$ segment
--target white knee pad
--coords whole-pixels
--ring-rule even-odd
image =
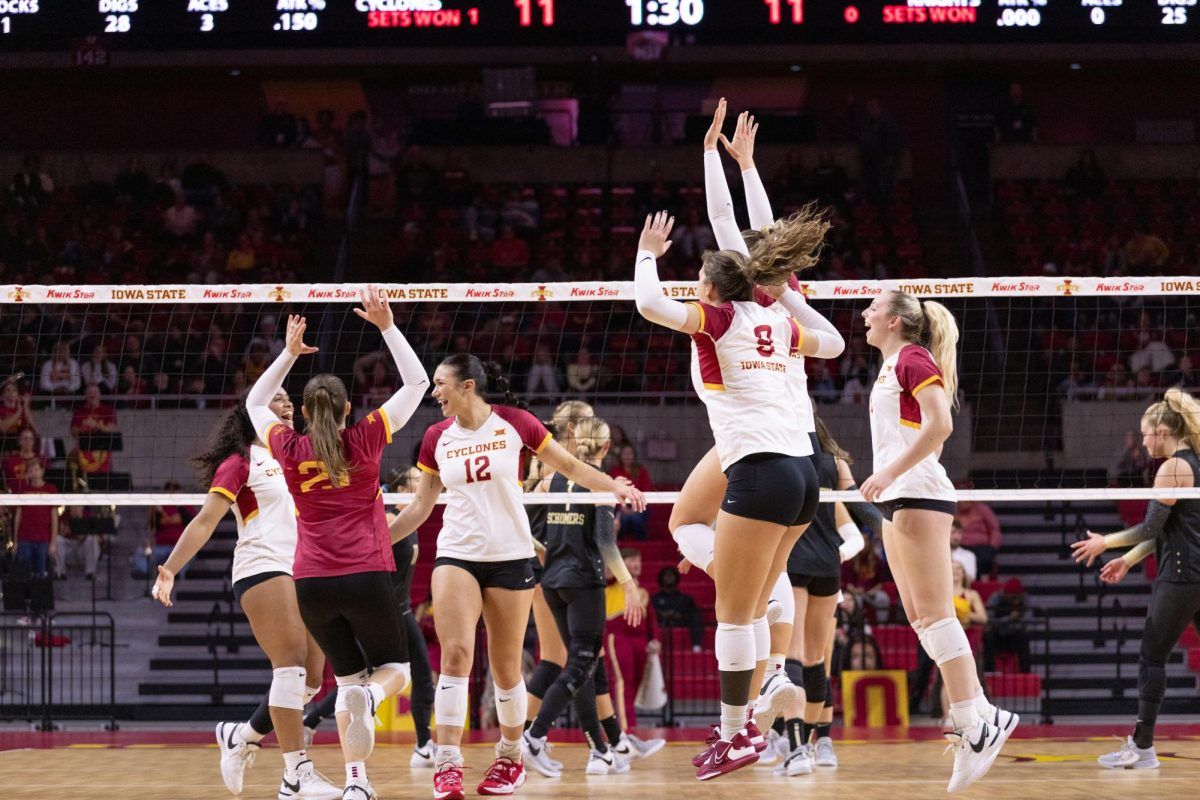
[[[714,647],[719,671],[736,672],[754,670],[756,663],[756,647],[754,625],[735,625],[728,623],[718,623],[715,635]],[[769,636],[767,649],[769,652]]]
[[[790,580],[785,570],[779,577],[772,589],[770,600],[779,602],[783,610],[780,619],[780,623],[793,624],[795,615],[795,599]]]
[[[508,689],[503,689],[497,684],[493,683],[497,716],[497,720],[502,727],[521,727],[525,724],[527,716],[527,694],[525,684],[523,680],[513,687]]]
[[[411,684],[411,671],[410,664],[406,662],[390,662],[378,666],[375,671],[386,670],[395,670],[403,675],[403,682],[396,690],[397,695],[402,692]]]
[[[768,659],[770,655],[770,628],[766,616],[754,620],[753,625],[753,631],[756,662]]]
[[[314,687],[305,685],[304,701],[305,705],[312,701],[322,688],[319,686]]]
[[[340,713],[347,710],[345,703],[346,701],[346,693],[342,689],[353,686],[364,686],[369,679],[370,673],[370,669],[364,669],[358,673],[347,676],[335,676],[335,681],[338,688],[338,692],[335,704],[335,713]]]
[[[956,618],[946,618],[930,624],[921,635],[922,644],[930,658],[939,666],[957,658],[971,655],[971,648],[964,629]]]
[[[711,526],[696,523],[680,526],[673,531],[672,535],[683,557],[694,565],[707,573],[714,556],[715,532]]]
[[[439,725],[458,727],[465,727],[468,707],[468,677],[456,677],[443,674],[437,682],[434,707],[435,723]]]
[[[291,666],[274,669],[268,697],[269,706],[273,707],[297,710],[303,710],[306,687],[305,683],[307,675],[305,668],[301,666]]]

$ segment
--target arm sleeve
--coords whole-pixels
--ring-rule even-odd
[[[663,294],[661,283],[657,271],[656,257],[651,252],[643,250],[638,252],[635,270],[635,297],[637,310],[648,321],[676,330],[681,330],[687,322],[687,310],[683,304],[667,299]]]
[[[1122,557],[1130,567],[1135,566],[1154,552],[1155,548],[1155,543],[1152,539],[1140,543],[1122,556]]]
[[[753,167],[742,172],[743,183],[751,228],[760,230],[774,223],[774,215],[763,182],[757,169]]]
[[[1142,523],[1127,529],[1103,537],[1108,548],[1113,548],[1127,547],[1154,540],[1161,534],[1170,515],[1171,508],[1157,500],[1150,500],[1145,517]]]
[[[707,150],[704,154],[704,168],[707,209],[710,223],[719,248],[723,250],[732,250],[748,256],[748,250],[736,220],[732,200],[718,150]]]
[[[845,508],[858,525],[869,529],[878,535],[882,533],[882,514],[874,504],[865,501],[857,502],[845,502]],[[851,485],[847,491],[858,489],[857,485]]]
[[[624,583],[632,578],[618,548],[614,528],[614,511],[612,507],[606,506],[597,506],[595,510],[595,536],[600,554],[605,565],[613,574],[618,583]]]
[[[392,432],[402,427],[408,422],[419,405],[429,383],[428,377],[420,360],[411,346],[394,325],[383,332],[383,338],[397,366],[403,385],[381,407],[385,414]]]
[[[859,553],[865,547],[865,539],[855,523],[849,522],[838,528],[838,532],[844,542],[839,547],[840,560],[844,562],[849,560]]]
[[[804,328],[804,335],[816,339],[818,347],[814,357],[826,359],[838,357],[844,351],[845,345],[844,339],[833,324],[812,308],[800,293],[790,288],[785,290],[779,301],[788,312]]]
[[[263,442],[267,442],[269,426],[280,421],[277,416],[269,409],[268,405],[275,394],[281,387],[297,358],[284,350],[259,378],[251,388],[246,397],[247,410],[257,435]]]

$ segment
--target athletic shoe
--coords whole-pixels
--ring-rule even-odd
[[[1130,735],[1124,742],[1119,750],[1100,756],[1097,761],[1103,766],[1110,769],[1158,769],[1160,765],[1153,746],[1145,749],[1137,747]]]
[[[798,695],[798,689],[787,677],[783,672],[771,674],[764,683],[756,700],[752,714],[752,718],[756,724],[766,729],[770,729],[778,715],[785,712],[788,707],[795,701]]]
[[[777,747],[779,741],[782,737],[773,729],[769,729],[766,736],[767,747],[760,756],[758,764],[764,766],[773,764],[780,758]]]
[[[1019,716],[1013,712],[1005,710],[995,705],[995,713],[991,724],[1001,732],[1001,746],[1006,742],[1018,725],[1020,720]]]
[[[834,746],[833,740],[829,737],[821,737],[816,740],[814,749],[815,753],[815,765],[819,767],[827,767],[836,768],[838,765],[838,761]]]
[[[627,760],[646,758],[656,753],[664,747],[666,743],[665,738],[655,738],[643,740],[635,735],[623,732],[618,743],[613,749],[620,755]]]
[[[373,751],[375,741],[376,711],[372,694],[364,686],[346,686],[338,689],[345,694],[344,704],[351,717],[346,727],[344,744],[347,751],[347,760],[356,761],[365,761]]]
[[[253,763],[260,745],[245,742],[238,734],[241,723],[235,722],[219,722],[214,730],[220,753],[220,767],[223,781],[229,792],[236,795],[242,793],[244,773]]]
[[[595,750],[591,750],[586,768],[586,774],[593,775],[623,774],[630,771],[630,766],[627,760],[610,749],[602,754]]]
[[[564,767],[563,762],[557,760],[552,757],[554,746],[553,742],[545,741],[545,749],[546,763],[553,767],[557,771],[561,772]]]
[[[749,718],[743,730],[747,734],[747,738],[758,753],[763,752],[767,747],[765,736],[763,735],[754,718]]]
[[[436,769],[433,779],[434,792],[433,797],[437,800],[464,800],[465,794],[463,789],[462,776],[463,769],[462,765],[453,762],[449,762]]]
[[[780,759],[786,759],[790,753],[789,744],[786,735],[779,735],[774,744],[774,748],[777,755]]]
[[[977,724],[968,730],[960,729],[945,735],[950,744],[946,750],[953,749],[955,753],[954,768],[946,791],[953,792],[966,788],[984,776],[993,764],[1003,744],[999,729],[980,719]]]
[[[782,617],[784,609],[781,603],[777,600],[771,599],[768,603],[766,618],[769,626],[775,625]]]
[[[714,727],[709,734],[705,741],[703,750],[692,758],[692,765],[699,768],[708,758],[710,749],[720,740],[720,727]]]
[[[527,730],[521,737],[521,749],[524,762],[529,764],[532,768],[544,777],[551,778],[561,778],[561,771],[548,764],[548,754],[546,750],[546,737],[533,738]]]
[[[341,800],[378,800],[378,795],[368,781],[364,780],[356,780],[346,785],[341,795]]]
[[[315,737],[316,728],[303,727],[303,733],[304,749],[307,750],[310,748]]]
[[[434,768],[437,751],[436,745],[431,740],[422,748],[418,746],[414,748],[413,753],[410,759],[410,768],[417,769]]]
[[[706,761],[697,768],[696,777],[700,780],[709,780],[755,763],[760,759],[758,753],[747,735],[746,731],[742,730],[735,734],[730,741],[719,740],[709,749]]]
[[[482,782],[477,787],[477,793],[481,795],[511,795],[526,781],[526,773],[522,764],[503,757],[498,757],[487,771]]]
[[[293,779],[289,780],[285,771],[277,796],[278,800],[338,800],[344,797],[344,791],[329,783],[324,777],[317,773],[312,762],[307,760],[297,766]]]
[[[800,744],[790,752],[783,764],[774,770],[774,774],[778,776],[794,777],[813,773],[812,747],[808,745]]]

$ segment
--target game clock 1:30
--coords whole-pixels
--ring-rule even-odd
[[[679,24],[694,26],[703,21],[705,9],[703,0],[625,0],[630,12],[630,21],[633,26],[644,26],[667,27]]]

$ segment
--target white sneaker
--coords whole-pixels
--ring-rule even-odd
[[[535,770],[544,777],[551,778],[561,778],[561,771],[548,763],[548,753],[546,749],[546,737],[535,738],[527,731],[522,734],[520,746],[524,763]]]
[[[992,766],[1004,742],[999,729],[985,721],[980,720],[975,726],[966,730],[960,729],[945,735],[950,744],[947,749],[953,749],[955,753],[954,768],[946,791],[953,792],[966,788],[984,776]]]
[[[260,746],[245,742],[239,734],[239,728],[242,723],[234,722],[219,722],[215,729],[215,735],[220,751],[220,768],[224,784],[230,793],[237,795],[242,793],[244,775],[244,771],[252,766]]]
[[[595,750],[591,750],[586,768],[586,774],[593,775],[623,774],[630,771],[630,766],[627,760],[615,752],[611,748],[606,752],[602,754]]]
[[[1153,746],[1146,749],[1138,748],[1130,735],[1124,742],[1119,750],[1100,756],[1097,761],[1103,766],[1110,769],[1158,769],[1160,765]]]
[[[303,733],[304,749],[307,750],[310,748],[315,737],[316,729],[305,726],[303,729]]]
[[[780,759],[786,759],[790,753],[790,749],[788,739],[786,735],[779,735],[774,744],[774,748],[777,754]]]
[[[428,741],[424,748],[418,747],[414,747],[412,755],[410,759],[410,768],[418,769],[431,768],[435,766],[437,751],[436,745],[432,741]]]
[[[811,774],[814,768],[811,751],[808,745],[800,744],[792,751],[781,766],[775,768],[774,775],[792,777]]]
[[[1001,747],[1015,730],[1020,721],[1019,715],[1013,712],[995,706],[996,711],[990,723],[999,730],[1001,734]]]
[[[771,599],[768,603],[766,618],[769,626],[775,625],[782,617],[784,609],[781,603],[777,600]]]
[[[769,729],[765,735],[766,749],[760,753],[759,759],[757,763],[764,766],[774,764],[779,758],[777,747],[780,736],[774,729]]]
[[[796,700],[798,693],[797,688],[782,671],[769,676],[763,685],[755,702],[752,717],[762,731],[771,728],[777,716],[782,713]]]
[[[560,773],[564,767],[563,762],[557,760],[552,757],[554,746],[553,742],[546,741],[544,751],[545,749],[546,763],[548,764]]]
[[[306,760],[297,766],[295,775],[290,781],[285,770],[277,796],[278,800],[338,800],[343,797],[343,791],[330,783],[316,771],[312,762]]]
[[[351,715],[345,731],[345,745],[348,760],[357,761],[365,761],[374,749],[376,722],[374,700],[369,690],[362,686],[346,686],[338,689],[345,694],[344,706]]]
[[[836,768],[838,765],[838,760],[834,747],[833,740],[829,737],[821,737],[816,740],[814,749],[815,757],[815,765],[819,767],[829,767]]]
[[[369,781],[361,780],[356,780],[346,785],[341,795],[341,800],[378,800],[378,796]]]
[[[646,758],[656,753],[666,745],[666,739],[658,738],[643,740],[634,735],[622,732],[619,743],[613,749],[617,753],[628,760]]]

